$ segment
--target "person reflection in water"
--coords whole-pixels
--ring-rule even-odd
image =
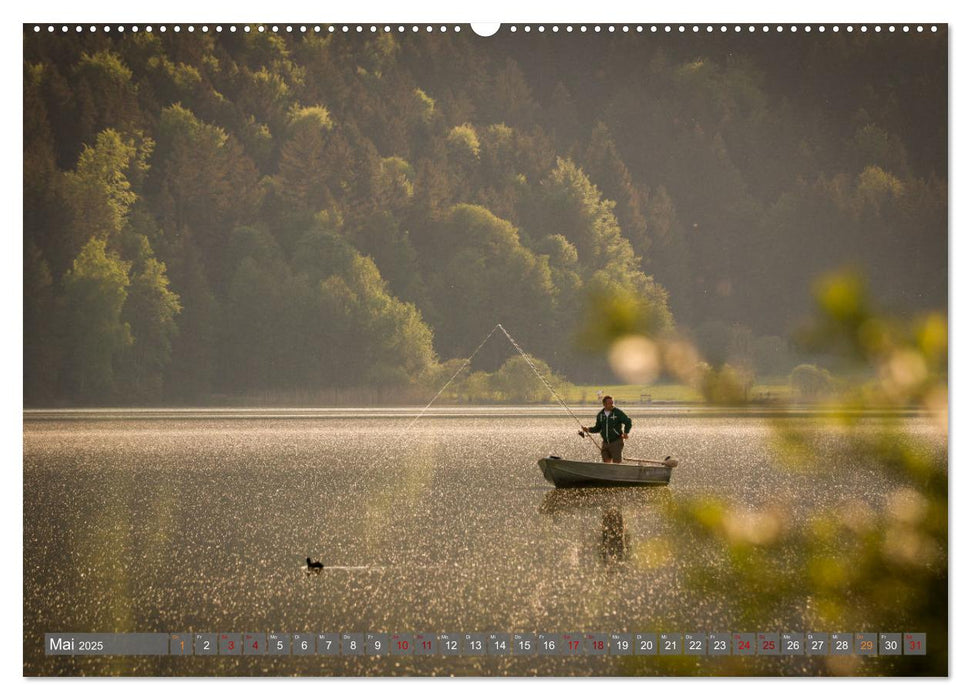
[[[630,550],[630,541],[621,510],[616,507],[608,507],[603,511],[601,527],[602,528],[600,553],[603,561],[625,561],[629,558]]]
[[[631,419],[621,410],[614,406],[612,397],[608,395],[602,398],[604,409],[597,414],[595,426],[589,427],[582,427],[581,435],[588,433],[596,433],[600,435],[602,440],[601,449],[601,456],[604,463],[621,463],[624,441],[628,438],[632,425]]]

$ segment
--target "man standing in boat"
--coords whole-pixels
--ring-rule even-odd
[[[598,433],[602,438],[601,455],[604,463],[621,463],[624,443],[628,436],[632,426],[632,421],[623,411],[614,406],[612,397],[608,395],[602,398],[604,409],[596,415],[596,424],[592,427],[582,427],[581,436],[585,433]]]

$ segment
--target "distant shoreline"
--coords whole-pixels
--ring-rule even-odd
[[[423,406],[345,407],[239,407],[74,408],[31,408],[23,410],[23,422],[70,420],[230,420],[245,419],[268,420],[281,419],[328,420],[409,419],[421,414]],[[715,406],[673,403],[665,405],[643,406],[624,406],[631,416],[669,417],[688,416],[696,418],[736,417],[759,418],[824,418],[849,415],[869,417],[920,417],[932,414],[923,407],[859,409],[844,409],[823,405],[777,405]],[[559,405],[487,405],[439,406],[426,410],[421,418],[480,418],[520,416],[570,419]],[[591,414],[594,407],[573,405],[572,409],[585,416]]]

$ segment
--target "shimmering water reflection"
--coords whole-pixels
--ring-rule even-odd
[[[843,434],[811,417],[795,419],[819,434],[819,469],[796,473],[781,467],[770,445],[775,421],[762,415],[630,411],[636,425],[627,454],[652,459],[674,454],[680,461],[668,488],[555,490],[544,481],[535,460],[549,454],[593,460],[597,453],[577,437],[570,417],[534,411],[450,412],[424,419],[408,431],[409,415],[351,410],[302,415],[253,411],[244,414],[87,412],[27,414],[24,425],[24,660],[25,673],[107,674],[613,674],[654,671],[612,658],[224,658],[208,659],[44,657],[43,633],[57,631],[292,632],[494,632],[733,631],[733,621],[719,599],[692,594],[683,580],[690,551],[657,558],[651,544],[675,527],[666,514],[666,503],[707,493],[743,508],[783,503],[788,517],[799,518],[845,502],[879,501],[895,488],[883,472],[842,458]],[[920,417],[909,417],[907,426],[919,448],[946,453],[946,438]],[[752,659],[761,672],[818,673],[821,667],[805,659]],[[692,660],[677,672],[717,673],[716,660]],[[801,619],[765,619],[765,629],[803,629]],[[319,575],[304,571],[308,555],[324,564]]]

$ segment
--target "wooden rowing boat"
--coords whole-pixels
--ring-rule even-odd
[[[669,483],[673,467],[677,465],[677,461],[669,459],[664,461],[640,460],[636,463],[621,463],[583,462],[567,460],[553,455],[537,460],[544,477],[558,488],[632,486],[648,486],[665,485]]]

